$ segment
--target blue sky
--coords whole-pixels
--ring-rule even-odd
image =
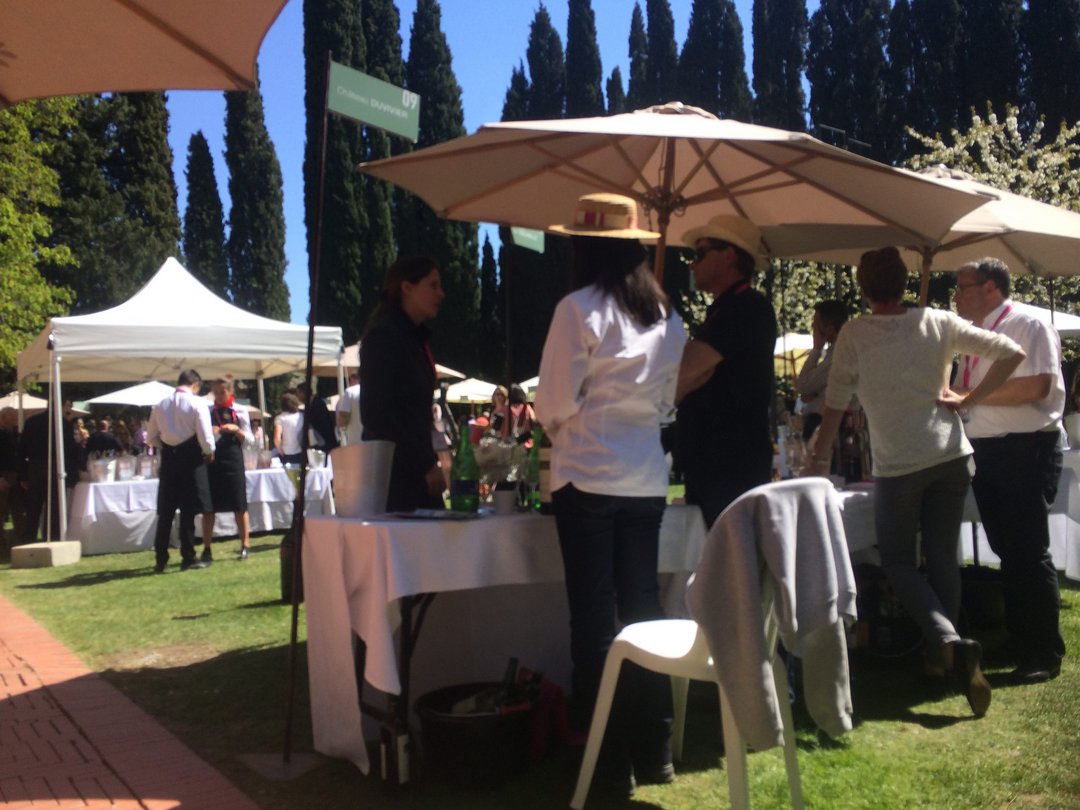
[[[307,254],[303,207],[304,75],[302,52],[302,0],[290,0],[264,41],[258,57],[268,132],[275,145],[283,174],[286,226],[287,282],[289,289],[292,321],[306,322],[308,310]],[[535,0],[442,0],[442,27],[451,49],[453,70],[461,87],[466,129],[472,133],[483,123],[499,120],[512,69],[524,60],[531,22],[540,3]],[[189,139],[199,129],[207,138],[214,158],[218,184],[228,216],[228,175],[224,162],[224,99],[222,93],[205,91],[174,91],[169,93],[170,137],[181,217],[187,202],[185,172]],[[592,0],[605,79],[617,64],[625,81],[628,74],[628,35],[634,0]],[[683,43],[689,21],[691,0],[671,0],[677,43]],[[403,46],[407,54],[416,0],[398,0]],[[546,5],[565,45],[567,6],[565,0],[549,0]],[[735,0],[744,29],[749,73],[752,0]],[[810,0],[809,7],[816,8],[817,0]]]

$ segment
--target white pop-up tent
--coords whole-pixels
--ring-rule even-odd
[[[274,320],[245,311],[214,295],[174,259],[170,257],[140,291],[122,304],[100,312],[52,319],[43,331],[18,357],[18,380],[48,379],[53,359],[58,357],[64,381],[123,381],[174,380],[183,369],[194,368],[206,379],[230,373],[239,378],[260,379],[305,369],[308,326]],[[343,347],[340,327],[315,327],[314,360],[336,362]]]
[[[308,341],[308,326],[279,321],[250,313],[221,299],[196,279],[171,256],[139,292],[118,306],[95,313],[51,319],[33,343],[18,356],[18,379],[21,387],[31,380],[49,380],[51,397],[59,403],[61,381],[126,381],[175,380],[182,369],[194,368],[206,379],[227,374],[258,381],[260,406],[265,411],[262,379],[305,369]],[[314,362],[339,360],[342,349],[341,328],[316,326],[312,353]],[[60,447],[61,425],[60,408],[55,408],[55,447]]]

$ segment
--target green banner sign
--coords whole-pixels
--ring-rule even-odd
[[[328,104],[330,111],[385,130],[416,142],[418,138],[420,99],[419,95],[380,80],[354,69],[331,61],[329,83]]]
[[[511,227],[512,242],[516,245],[540,253],[544,253],[545,249],[545,234],[543,231],[530,229],[521,227]]]

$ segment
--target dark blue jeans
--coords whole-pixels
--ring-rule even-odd
[[[621,624],[665,618],[660,602],[657,576],[659,532],[665,504],[664,498],[607,496],[585,493],[568,484],[552,495],[564,567],[571,622],[571,652],[573,667],[572,726],[583,731],[589,728],[606,656],[616,633],[616,616]],[[673,713],[670,678],[627,663],[623,668],[605,740],[623,740],[647,759],[668,741]]]
[[[1057,432],[1012,433],[999,437],[973,440],[976,473],[972,486],[990,546],[1001,562],[1006,625],[1020,663],[1051,667],[1064,657],[1065,647],[1059,624],[1060,597],[1057,573],[1049,549],[1048,511],[1056,496],[1062,465]]]

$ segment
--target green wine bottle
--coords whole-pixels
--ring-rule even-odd
[[[459,444],[451,466],[450,499],[451,509],[457,511],[475,513],[479,506],[479,490],[480,470],[474,454],[470,438],[470,432],[467,420],[463,420],[460,433]]]

